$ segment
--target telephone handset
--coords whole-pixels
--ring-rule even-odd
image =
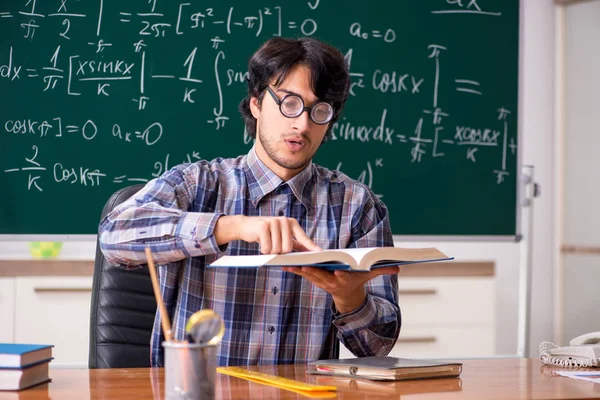
[[[582,335],[575,338],[570,341],[570,346],[566,347],[560,347],[550,342],[542,342],[539,347],[540,355],[540,360],[545,364],[567,367],[600,367],[600,331]]]

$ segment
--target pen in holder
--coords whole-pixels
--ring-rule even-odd
[[[149,247],[145,247],[145,252],[148,264],[149,271],[152,283],[154,293],[157,304],[161,318],[162,327],[166,342],[167,341],[172,341],[172,334],[169,315],[168,314],[161,294],[155,267],[153,260],[151,249]]]
[[[162,342],[165,350],[165,396],[167,400],[194,399],[210,400],[214,399],[215,389],[216,361],[216,352],[217,346],[176,341],[166,342]]]
[[[152,254],[151,249],[146,246],[145,252],[154,293],[161,320],[161,324],[165,340],[163,343],[165,350],[165,365],[167,365],[165,373],[165,392],[167,399],[185,399],[190,387],[189,379],[186,373],[185,365],[182,365],[187,361],[182,357],[178,357],[179,360],[173,358],[170,354],[181,353],[174,349],[181,349],[181,345],[185,346],[187,343],[181,343],[179,347],[177,343],[173,341],[170,319],[165,306],[161,293]],[[168,368],[174,362],[182,364],[177,368]],[[171,347],[175,350],[170,351]],[[174,384],[173,380],[177,381]]]
[[[197,399],[208,400],[214,399],[216,366],[216,352],[217,346],[224,334],[224,325],[220,316],[211,310],[202,310],[195,313],[187,320],[186,331],[189,341],[177,341],[173,339],[169,316],[162,298],[150,247],[145,250],[154,292],[161,320],[165,340],[162,344],[165,350],[165,396],[167,400]]]

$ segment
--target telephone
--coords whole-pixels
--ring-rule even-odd
[[[564,367],[600,367],[600,331],[579,336],[571,340],[568,347],[560,347],[550,342],[545,341],[541,343],[539,348],[540,354],[540,359],[544,364],[553,365]]]

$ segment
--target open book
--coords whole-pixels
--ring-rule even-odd
[[[342,376],[375,380],[400,380],[451,377],[458,377],[462,370],[462,364],[455,362],[445,362],[430,360],[420,360],[390,357],[385,356],[361,357],[360,358],[320,360],[307,363],[307,373],[325,375]]]
[[[265,255],[253,255],[223,256],[208,266],[211,267],[249,267],[272,266],[278,267],[285,266],[307,266],[320,267],[330,270],[345,270],[366,271],[376,267],[449,260],[454,259],[434,248],[409,248],[387,247],[378,247],[376,248],[355,248],[300,252],[295,252],[283,254]]]

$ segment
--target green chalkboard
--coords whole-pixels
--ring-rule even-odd
[[[267,38],[277,35],[288,37],[313,36],[329,42],[346,54],[352,76],[352,92],[342,116],[333,129],[333,138],[323,145],[314,161],[327,167],[340,170],[370,186],[388,206],[395,235],[471,235],[514,236],[517,232],[518,133],[517,122],[519,30],[519,4],[517,0],[471,0],[274,1],[68,0],[59,2],[6,0],[0,4],[0,164],[0,234],[95,234],[102,204],[116,189],[149,180],[176,164],[203,158],[228,157],[246,153],[252,145],[236,107],[245,93],[245,74],[249,57]]]

